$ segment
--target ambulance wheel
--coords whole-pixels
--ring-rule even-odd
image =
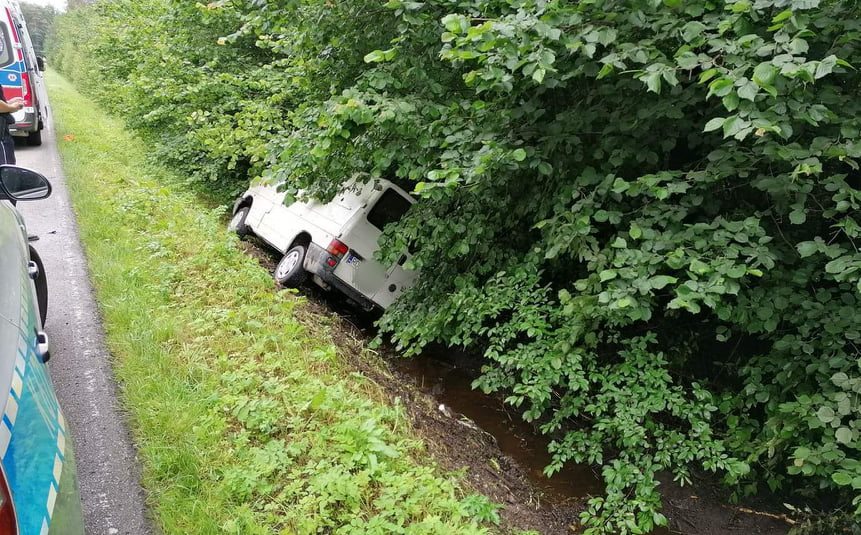
[[[36,132],[32,132],[28,134],[27,141],[28,146],[40,146],[42,143],[42,134],[41,130],[37,130]]]
[[[305,246],[301,245],[296,245],[285,253],[275,269],[274,276],[275,280],[281,285],[288,288],[298,288],[307,279],[307,273],[304,269],[304,260],[306,252]]]
[[[233,216],[228,226],[228,230],[236,233],[241,239],[247,236],[251,233],[251,229],[246,224],[246,219],[250,210],[250,206],[245,206],[238,209]]]

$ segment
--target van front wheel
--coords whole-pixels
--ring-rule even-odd
[[[304,269],[303,265],[306,252],[306,248],[302,245],[296,245],[287,251],[275,268],[274,277],[277,282],[284,287],[297,288],[304,282],[307,277],[307,273]]]

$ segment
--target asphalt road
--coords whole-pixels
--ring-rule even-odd
[[[35,202],[19,202],[18,206],[25,219],[29,232],[41,238],[33,244],[43,259],[48,280],[49,303],[45,330],[51,343],[51,358],[49,366],[56,392],[70,427],[74,444],[86,531],[89,535],[150,534],[153,530],[147,516],[144,493],[140,485],[136,453],[117,396],[117,390],[98,310],[58,154],[53,126],[43,131],[43,144],[39,148],[18,144],[16,154],[18,164],[41,172],[52,182],[54,192],[49,199]]]

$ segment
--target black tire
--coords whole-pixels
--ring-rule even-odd
[[[234,214],[228,226],[228,230],[235,232],[241,239],[251,234],[251,230],[246,223],[246,219],[250,210],[250,206],[242,206]]]
[[[281,285],[288,288],[297,288],[305,282],[307,275],[303,265],[306,252],[305,246],[301,245],[296,245],[285,253],[281,260],[276,267],[273,275],[276,281]]]
[[[48,297],[47,278],[43,263],[37,251],[30,245],[30,259],[38,265],[39,272],[34,282],[40,319],[43,326],[45,325],[46,321],[48,305]]]
[[[36,132],[32,132],[28,134],[27,141],[28,146],[40,146],[42,143],[42,134],[41,130],[37,130]]]

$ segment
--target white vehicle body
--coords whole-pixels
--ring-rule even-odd
[[[275,278],[286,285],[294,285],[279,276],[279,270],[287,274],[284,264],[291,268],[298,260],[317,285],[327,289],[334,288],[367,309],[378,307],[386,310],[402,292],[411,286],[418,273],[402,267],[409,257],[406,251],[394,265],[384,266],[373,257],[379,248],[378,241],[385,225],[399,220],[415,200],[407,193],[386,179],[360,186],[347,185],[331,202],[299,201],[284,205],[285,193],[270,185],[256,185],[248,189],[235,204],[233,227],[241,223],[250,231],[285,255],[276,271]],[[297,245],[303,246],[302,258],[296,257]]]

